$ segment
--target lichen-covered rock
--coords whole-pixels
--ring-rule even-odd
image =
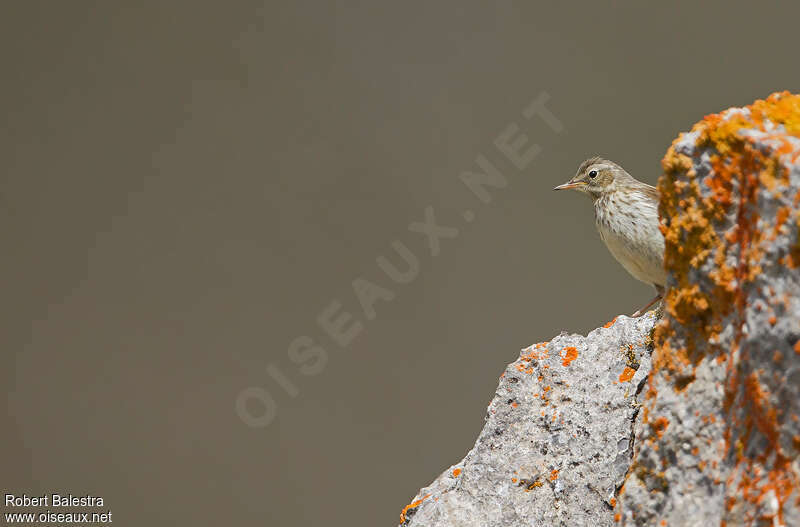
[[[663,160],[664,174],[660,180],[662,229],[666,240],[665,262],[669,275],[664,317],[654,332],[653,369],[645,390],[645,403],[636,427],[635,457],[619,497],[616,518],[622,525],[670,525],[693,526],[720,525],[800,525],[800,268],[800,97],[782,92],[745,108],[735,108],[706,118],[676,140]]]
[[[668,526],[749,525],[800,526],[800,127],[800,97],[781,92],[748,106],[709,116],[675,141],[663,161],[664,173],[659,182],[662,229],[666,240],[665,265],[669,275],[663,317],[654,327],[654,314],[638,319],[623,318],[584,337],[565,334],[527,349],[504,373],[477,444],[462,461],[425,488],[403,512],[400,524],[411,526],[624,525]]]
[[[486,423],[474,447],[461,462],[446,471],[417,495],[401,514],[401,525],[415,527],[461,527],[585,525],[612,526],[617,494],[631,463],[634,423],[638,414],[646,377],[650,369],[651,334],[656,317],[652,312],[638,319],[621,317],[586,336],[562,334],[548,343],[541,343],[522,350],[519,360],[509,365],[502,376],[494,398],[488,407]]]

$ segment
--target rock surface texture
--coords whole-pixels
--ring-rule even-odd
[[[621,317],[585,337],[565,334],[526,349],[504,372],[476,445],[461,462],[443,473],[402,511],[400,525],[414,527],[467,526],[633,525],[674,526],[743,525],[800,526],[800,175],[800,97],[781,92],[751,105],[708,116],[675,141],[663,160],[664,173],[660,180],[662,229],[666,240],[665,263],[669,276],[662,318],[657,322],[653,311],[638,320]]]
[[[665,264],[669,272],[664,317],[654,333],[653,369],[645,393],[645,404],[637,426],[634,462],[619,499],[620,520],[625,525],[774,525],[800,525],[800,293],[800,98],[783,92],[745,107],[709,116],[675,141],[663,161],[664,174],[658,184],[661,194],[660,213],[666,241]]]
[[[612,525],[615,497],[631,462],[634,425],[650,365],[650,346],[655,317],[650,313],[638,319],[622,317],[586,336],[562,334],[548,343],[539,343],[523,350],[519,359],[507,367],[487,412],[486,423],[474,447],[460,463],[450,468],[428,487],[422,490],[401,516],[401,524],[413,526],[454,526],[471,527],[533,525]]]

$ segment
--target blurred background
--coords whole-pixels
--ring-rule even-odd
[[[5,2],[0,19],[2,212],[2,384],[7,406],[0,425],[3,493],[100,495],[121,525],[248,525],[309,526],[396,525],[401,507],[473,445],[501,372],[521,348],[564,331],[584,333],[645,303],[653,293],[614,262],[595,232],[590,202],[576,193],[552,193],[588,155],[607,155],[640,179],[655,185],[664,152],[675,137],[705,115],[782,90],[798,90],[796,30],[800,4],[710,2],[655,6],[636,3],[426,2],[30,2]],[[476,157],[483,156],[508,180],[505,188],[487,188],[490,203],[482,203],[459,179],[463,172],[479,172]],[[519,170],[494,144],[509,127],[540,148],[537,156]],[[403,269],[392,243],[398,240],[418,260],[418,272],[407,284],[394,283],[376,263],[380,255]],[[408,226],[423,221],[428,206],[440,225],[452,228],[433,257],[426,237]],[[332,338],[317,320],[349,314],[350,342]],[[370,319],[353,291],[356,278],[379,286]],[[522,111],[540,96],[563,129]]]

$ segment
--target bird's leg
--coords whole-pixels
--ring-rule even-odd
[[[657,302],[663,298],[664,290],[663,286],[655,286],[657,291],[657,295],[646,305],[631,315],[632,318],[636,318],[642,315],[652,306]]]

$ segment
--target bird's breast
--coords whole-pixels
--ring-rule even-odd
[[[659,228],[657,204],[654,200],[635,192],[627,193],[616,192],[610,195],[602,196],[595,201],[595,213],[596,225],[601,238],[617,261],[634,277],[646,283],[664,285],[666,281],[666,272],[663,265],[664,240]]]

